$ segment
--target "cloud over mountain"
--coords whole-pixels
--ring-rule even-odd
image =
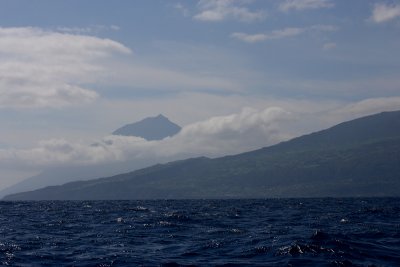
[[[147,141],[138,137],[109,135],[91,145],[80,143],[71,143],[63,139],[53,139],[41,141],[36,148],[26,149],[6,149],[0,150],[0,163],[5,164],[40,166],[45,166],[72,164],[80,165],[105,163],[116,161],[133,160],[137,158],[144,159],[159,158],[160,160],[196,156],[220,156],[231,153],[236,153],[254,149],[260,146],[269,145],[286,139],[287,135],[279,130],[279,124],[290,118],[290,113],[280,108],[273,107],[259,111],[254,109],[246,108],[239,113],[226,116],[214,117],[207,120],[187,125],[175,136],[158,141]]]
[[[143,160],[150,159],[162,162],[190,157],[203,156],[214,157],[239,153],[278,143],[296,136],[324,128],[344,120],[351,119],[383,111],[400,109],[400,98],[391,98],[370,99],[346,104],[330,103],[322,104],[300,101],[276,101],[277,105],[262,109],[244,108],[240,112],[228,115],[214,117],[184,126],[178,134],[161,140],[149,141],[139,137],[110,135],[94,141],[90,144],[86,142],[70,142],[62,138],[45,140],[38,143],[37,147],[22,149],[0,149],[0,163],[5,166],[40,168],[62,165],[91,165],[131,160]]]

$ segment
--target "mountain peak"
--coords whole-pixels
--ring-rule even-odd
[[[168,118],[161,114],[157,116],[153,117],[149,117],[137,122],[130,124],[128,124],[118,129],[111,134],[115,135],[130,136],[135,136],[143,138],[149,141],[156,140],[161,140],[167,137],[173,136],[179,132],[181,128],[180,126],[170,121]]]

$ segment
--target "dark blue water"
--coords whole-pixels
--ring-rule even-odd
[[[0,202],[0,261],[2,265],[27,266],[176,266],[182,265],[209,266],[239,266],[248,265],[271,266],[400,266],[400,199],[306,199],[260,200],[122,201],[48,202]]]

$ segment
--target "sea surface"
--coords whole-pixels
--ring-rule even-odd
[[[325,199],[277,199],[255,200],[165,200],[143,201],[51,201],[29,202],[0,202],[0,265],[23,266],[400,266],[400,198],[353,198],[341,199],[327,198]]]

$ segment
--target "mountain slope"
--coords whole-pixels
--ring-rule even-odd
[[[214,159],[198,158],[158,165],[133,172],[91,181],[70,183],[62,186],[49,187],[34,191],[7,196],[6,200],[72,199],[141,199],[164,198],[240,198],[295,197],[352,196],[400,196],[400,111],[377,114],[343,123],[329,129],[304,136],[273,146],[242,154]]]
[[[113,135],[134,136],[138,136],[150,141],[153,140],[160,140],[173,135],[177,134],[182,128],[176,124],[172,122],[167,118],[160,114],[156,117],[146,118],[138,122],[126,125],[118,129],[112,133]]]
[[[0,191],[0,199],[6,195],[26,191],[35,190],[47,186],[60,185],[69,182],[80,180],[88,180],[97,178],[101,176],[109,176],[145,167],[157,163],[156,160],[149,159],[139,160],[135,159],[135,161],[121,162],[93,166],[57,167],[46,170],[37,175],[27,178],[22,181],[1,190]],[[169,136],[173,136],[180,131],[181,127],[172,122],[161,114],[156,117],[147,118],[135,123],[126,125],[114,131],[113,135],[138,136],[148,140],[159,140]]]
[[[0,198],[10,194],[27,191],[35,190],[47,186],[59,185],[80,180],[89,180],[104,176],[110,176],[146,167],[157,163],[156,161],[135,159],[134,161],[120,162],[113,162],[113,163],[90,166],[62,166],[46,169],[37,175],[27,178],[20,182],[1,190],[0,193]]]

